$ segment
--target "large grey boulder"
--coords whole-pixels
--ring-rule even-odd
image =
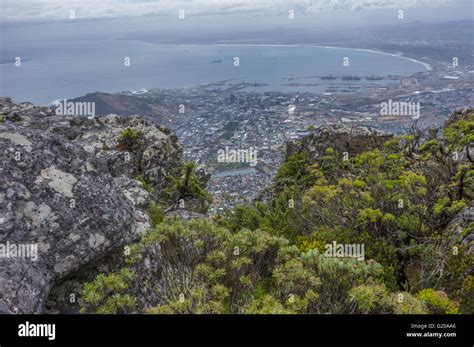
[[[2,164],[0,170],[0,313],[41,313],[52,287],[63,280],[96,266],[107,256],[119,252],[127,244],[138,239],[151,226],[145,208],[154,194],[158,194],[168,182],[170,176],[180,171],[182,151],[175,136],[166,129],[139,117],[123,117],[112,115],[91,119],[85,117],[59,116],[49,108],[36,106],[29,103],[15,104],[8,98],[0,98],[0,159]],[[117,148],[117,142],[121,132],[128,128],[142,132],[139,146],[128,152]],[[11,249],[21,246],[32,253],[24,257],[5,252],[7,246]],[[154,189],[149,193],[136,178],[138,174]],[[37,246],[37,258],[33,255]]]

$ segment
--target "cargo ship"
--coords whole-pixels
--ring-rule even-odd
[[[212,63],[222,63],[222,60],[213,60]]]
[[[337,79],[337,77],[332,75],[327,75],[329,76],[322,76],[321,79],[324,80],[333,80]]]
[[[358,80],[362,79],[358,76],[354,76],[356,75],[352,76],[343,76],[342,79],[345,80]]]
[[[379,76],[370,76],[365,78],[368,80],[383,80],[383,77]]]

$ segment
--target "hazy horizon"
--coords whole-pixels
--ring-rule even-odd
[[[178,23],[184,30],[188,25],[199,24],[200,30],[224,26],[232,30],[239,29],[263,28],[267,26],[282,25],[289,25],[293,27],[334,28],[398,23],[397,10],[405,10],[405,22],[420,21],[430,22],[472,19],[473,3],[469,0],[386,0],[381,2],[377,0],[177,0],[133,0],[81,1],[27,0],[19,2],[12,0],[3,0],[1,20],[3,25],[48,24],[70,20],[71,11],[76,22],[95,20],[108,20],[113,19],[138,24],[144,18],[146,25],[148,20],[155,18],[160,24],[168,25]],[[294,11],[294,20],[288,21],[288,11]],[[185,20],[178,20],[179,11],[184,11]],[[139,22],[127,21],[136,17]],[[246,26],[242,27],[243,22]]]

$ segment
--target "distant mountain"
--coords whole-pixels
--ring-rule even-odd
[[[145,98],[126,95],[112,94],[98,92],[94,92],[68,101],[77,102],[95,102],[95,111],[96,115],[102,115],[115,114],[126,115],[126,116],[139,114],[145,117],[149,117],[156,119],[164,110],[162,106],[154,100],[154,102]]]

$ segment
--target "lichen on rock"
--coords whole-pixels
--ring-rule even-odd
[[[115,259],[112,255],[121,253],[124,246],[140,238],[150,227],[150,220],[145,207],[155,197],[136,180],[137,172],[151,184],[156,195],[161,193],[169,178],[180,169],[182,150],[175,136],[167,129],[137,116],[127,117],[112,115],[90,119],[85,117],[59,116],[52,109],[27,103],[16,104],[9,98],[0,98],[0,113],[5,121],[0,123],[0,159],[2,163],[0,174],[0,244],[12,244],[38,245],[38,256],[36,261],[27,258],[0,257],[0,313],[43,313],[52,288],[90,271],[94,268],[101,268],[108,259]],[[143,133],[142,145],[129,154],[117,148],[120,133],[126,129],[133,129]],[[75,287],[71,284],[64,287]]]

